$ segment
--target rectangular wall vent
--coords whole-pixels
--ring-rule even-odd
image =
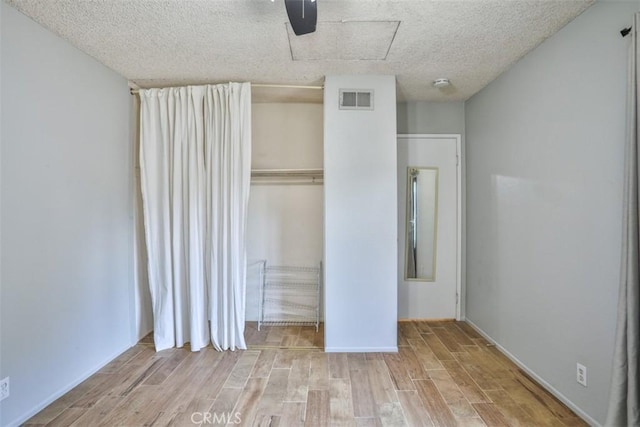
[[[339,109],[350,110],[373,110],[373,90],[364,90],[340,89],[339,104]]]

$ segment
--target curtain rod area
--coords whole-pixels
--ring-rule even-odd
[[[325,86],[301,85],[292,85],[270,84],[258,84],[252,83],[251,86],[257,88],[271,88],[294,89],[298,89],[319,90],[323,90]],[[139,89],[130,88],[131,95],[139,94]]]

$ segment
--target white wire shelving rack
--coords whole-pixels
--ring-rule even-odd
[[[320,302],[322,275],[322,262],[316,267],[289,266],[277,265],[268,265],[266,259],[260,262],[260,292],[258,330],[264,325],[286,326],[291,325],[298,325],[315,326],[316,331],[318,331],[320,320]]]

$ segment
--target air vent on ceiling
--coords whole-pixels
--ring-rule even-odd
[[[373,90],[364,90],[340,89],[339,104],[339,109],[354,110],[373,110]]]

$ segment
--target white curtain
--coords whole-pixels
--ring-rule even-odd
[[[158,351],[190,342],[192,352],[211,344],[218,350],[246,349],[244,337],[246,266],[245,240],[250,179],[251,139],[251,87],[249,83],[229,83],[229,84],[141,90],[140,139],[141,184],[142,188],[150,290],[153,308],[155,346]]]
[[[640,238],[639,234],[640,214],[638,205],[640,186],[639,178],[638,103],[638,50],[637,29],[640,24],[640,14],[635,14],[630,50],[628,85],[627,143],[625,153],[625,170],[622,263],[619,293],[617,328],[609,404],[605,426],[640,426],[640,362],[638,358],[640,339],[640,277],[639,273],[640,257]]]

